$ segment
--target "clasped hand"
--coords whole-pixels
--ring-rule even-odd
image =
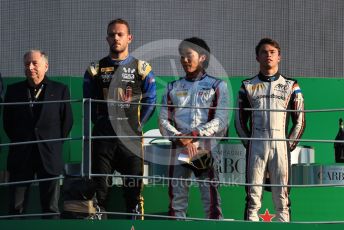
[[[197,147],[193,142],[193,138],[179,138],[181,139],[177,139],[178,144],[184,147],[185,147],[186,151],[189,156],[189,158],[191,158],[198,154]],[[192,136],[192,134],[190,133],[188,134],[181,134],[177,136]]]

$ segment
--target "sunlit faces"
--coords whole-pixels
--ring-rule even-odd
[[[263,68],[267,70],[272,69],[278,69],[278,65],[280,61],[281,57],[279,52],[278,49],[271,45],[267,44],[264,44],[259,50],[258,55],[256,58],[256,59],[260,64],[261,68]]]
[[[187,75],[190,74],[196,73],[203,69],[203,63],[206,59],[206,57],[205,55],[201,55],[194,50],[190,48],[184,48],[183,50],[182,48],[180,55],[181,55],[180,59],[181,65],[182,63],[183,68]]]
[[[45,75],[48,70],[48,62],[46,58],[38,51],[34,51],[26,55],[26,56],[24,60],[25,72],[26,77],[32,81],[35,85],[37,85],[43,80]]]
[[[118,55],[122,54],[122,53],[126,56],[128,53],[128,46],[131,42],[132,40],[132,36],[129,32],[127,26],[124,24],[116,23],[111,25],[108,29],[107,34],[108,34],[106,39],[109,45],[111,54]]]

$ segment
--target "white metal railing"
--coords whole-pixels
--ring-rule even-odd
[[[30,141],[11,143],[0,143],[0,146],[5,146],[29,144],[48,142],[64,141],[81,140],[85,140],[82,144],[83,155],[81,163],[81,175],[82,177],[86,176],[90,178],[103,176],[108,177],[118,177],[123,178],[128,177],[142,179],[165,180],[181,181],[193,183],[214,183],[219,185],[232,186],[253,186],[286,187],[304,188],[307,187],[343,187],[344,184],[319,184],[297,185],[262,184],[256,184],[242,183],[208,180],[189,179],[154,176],[119,175],[109,174],[95,174],[91,173],[91,141],[98,139],[115,139],[119,138],[128,139],[141,139],[143,136],[92,136],[91,112],[92,112],[91,104],[95,102],[98,103],[110,103],[114,104],[123,102],[108,100],[83,99],[81,100],[69,100],[51,101],[29,102],[0,103],[0,106],[13,105],[38,104],[53,103],[78,103],[82,102],[82,135],[77,137],[72,137],[34,141]],[[210,139],[233,140],[249,140],[272,141],[293,141],[327,143],[344,143],[343,141],[328,139],[303,139],[273,138],[253,138],[231,137],[198,137],[198,139]],[[251,109],[243,109],[250,111],[257,111],[288,112],[292,112],[294,111],[307,113],[330,112],[339,112],[344,111],[344,108],[329,108],[331,109],[301,110]],[[59,177],[21,181],[0,183],[0,186],[5,186],[29,183],[33,183],[51,180],[60,180],[64,178],[63,176],[59,176]],[[55,215],[59,213],[40,213],[36,214],[8,215],[0,216],[0,219],[11,218],[44,216]],[[240,108],[234,107],[228,107],[224,108],[220,107],[206,107],[184,106],[178,106],[181,108],[213,109],[222,110],[237,110]],[[176,217],[161,215],[144,214],[143,216],[150,217],[168,219],[175,219]],[[134,215],[142,216],[138,214],[119,212],[98,212],[100,213],[112,215]],[[344,223],[344,221],[322,221],[320,222],[294,222],[297,223]],[[145,138],[164,138],[173,139],[173,136],[164,137],[151,135],[153,136],[145,136]],[[179,107],[174,105],[164,105],[156,103],[155,106],[162,107]],[[191,218],[189,217],[184,220],[210,220],[205,218]],[[130,103],[137,105],[151,105],[153,104],[139,103]],[[193,136],[184,136],[179,138],[193,138]],[[88,113],[85,118],[85,111],[89,112]],[[85,148],[85,142],[86,142],[88,148]],[[89,161],[86,166],[85,160]],[[229,220],[220,220],[224,222]],[[87,128],[84,127],[86,123]]]

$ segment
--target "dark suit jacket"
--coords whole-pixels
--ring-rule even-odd
[[[67,137],[71,129],[73,122],[72,112],[70,103],[48,103],[42,105],[40,115],[36,124],[29,104],[23,105],[8,105],[4,106],[3,123],[5,131],[12,143],[17,142],[52,139],[62,138]],[[63,169],[63,162],[62,153],[63,141],[53,142],[38,143],[38,148],[44,168],[49,174],[58,175],[62,173]],[[10,173],[25,173],[29,169],[27,163],[31,153],[33,144],[25,144],[23,145],[13,145],[9,147],[9,151],[7,163],[7,168]],[[46,79],[43,101],[67,100],[70,99],[68,87],[60,83]],[[28,91],[28,86],[27,81],[23,81],[11,85],[7,87],[7,91],[5,97],[5,102],[29,102]]]

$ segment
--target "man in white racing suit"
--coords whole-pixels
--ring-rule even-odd
[[[296,146],[303,133],[305,126],[305,118],[304,113],[297,110],[304,110],[304,102],[302,93],[297,81],[282,76],[278,71],[278,65],[280,61],[280,47],[277,42],[269,38],[263,38],[256,47],[256,58],[260,65],[260,71],[258,75],[250,79],[243,81],[239,92],[238,105],[239,109],[236,114],[236,120],[235,125],[239,136],[245,138],[294,139],[290,141],[278,140],[242,140],[247,150],[246,163],[246,182],[250,184],[263,184],[267,172],[269,173],[270,179],[272,184],[283,185],[281,187],[272,187],[271,190],[276,213],[276,217],[277,221],[290,222],[290,213],[289,188],[283,186],[288,184],[289,179],[290,153]],[[262,186],[246,186],[246,197],[245,220],[259,221],[258,212],[261,207],[262,193]],[[292,128],[288,131],[288,125],[290,116],[293,124]],[[285,110],[296,110],[291,112],[283,111]],[[244,110],[247,108],[255,110]],[[270,111],[272,110],[283,110],[281,111]]]
[[[218,140],[214,139],[203,139],[199,137],[220,137],[226,134],[228,126],[228,111],[217,107],[225,108],[228,107],[229,99],[227,84],[223,81],[208,75],[205,71],[209,62],[209,54],[210,50],[206,43],[201,38],[193,37],[182,41],[179,46],[179,52],[181,56],[181,63],[186,74],[186,76],[168,84],[163,100],[162,104],[167,106],[161,107],[161,111],[159,119],[159,124],[160,130],[163,136],[171,136],[177,138],[172,138],[171,159],[169,169],[169,177],[178,178],[191,178],[192,171],[196,178],[202,180],[210,180],[216,183],[199,183],[199,186],[206,217],[212,219],[222,219],[221,199],[218,190],[218,173],[212,163],[203,168],[193,167],[187,164],[182,164],[177,158],[182,152],[190,158],[194,158],[199,156],[200,152],[205,150],[211,155],[212,148],[215,146]],[[190,184],[189,182],[174,180],[169,180],[169,195],[170,199],[169,210],[169,215],[177,217],[179,219],[185,218],[188,205],[188,192]],[[184,136],[192,136],[192,138],[181,138]]]

